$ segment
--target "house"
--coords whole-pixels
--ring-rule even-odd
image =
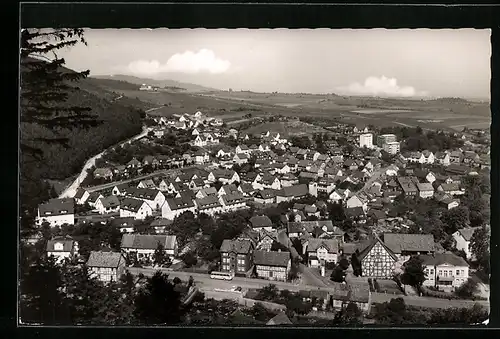
[[[476,230],[480,227],[467,227],[469,228],[464,228],[460,229],[454,233],[452,235],[456,243],[456,246],[457,250],[462,250],[465,252],[467,259],[471,259],[473,256],[471,252],[470,246],[470,242],[475,230]]]
[[[134,157],[133,159],[126,164],[126,168],[138,168],[142,166],[140,165],[142,165],[140,161],[139,161]]]
[[[256,192],[254,196],[254,201],[261,204],[272,204],[275,202],[276,198],[276,191],[272,189],[264,189]]]
[[[469,266],[464,259],[450,252],[446,252],[444,253],[436,253],[433,255],[423,255],[419,256],[423,261],[424,272],[426,273],[426,279],[423,283],[424,286],[435,287],[441,290],[452,291],[459,287],[469,279]]]
[[[233,162],[239,165],[241,165],[249,162],[250,157],[248,154],[244,153],[236,153],[233,158]]]
[[[386,169],[385,174],[388,176],[396,176],[398,173],[399,169],[398,167],[394,165],[391,165]]]
[[[223,207],[219,200],[218,196],[216,195],[211,195],[204,198],[198,198],[194,200],[194,203],[198,212],[207,214],[213,216],[214,214],[223,212]]]
[[[243,194],[246,197],[254,196],[253,195],[255,192],[255,190],[252,185],[251,185],[247,183],[242,183],[238,188]]]
[[[395,254],[398,259],[407,260],[413,255],[428,254],[434,253],[436,249],[436,245],[434,241],[434,236],[431,234],[407,234],[383,233],[383,239],[384,245],[391,250],[392,253]]]
[[[117,196],[113,195],[111,195],[111,196],[99,198],[95,205],[95,209],[101,214],[105,214],[119,212],[120,208],[120,202]]]
[[[39,205],[36,220],[36,224],[39,226],[45,222],[49,223],[50,227],[60,226],[64,224],[73,225],[75,220],[74,207],[74,199],[70,198],[64,198],[62,199],[51,199],[46,203]]]
[[[325,262],[332,263],[337,263],[339,252],[339,242],[335,239],[324,239],[310,238],[307,242],[308,263],[309,267],[314,267],[316,268],[324,265]]]
[[[195,152],[194,156],[195,160],[194,158],[196,164],[204,164],[208,162],[210,158],[209,154],[201,149],[199,149],[199,150]]]
[[[238,153],[244,153],[248,155],[249,153],[250,155],[250,150],[248,146],[246,145],[238,145],[237,147],[236,145],[235,152]]]
[[[448,152],[437,152],[435,156],[435,162],[443,166],[447,166],[450,165],[450,156]]]
[[[434,189],[431,183],[419,183],[418,182],[417,187],[419,193],[419,197],[425,199],[432,198],[434,195]]]
[[[120,247],[123,253],[128,255],[131,254],[137,255],[138,260],[145,259],[154,260],[154,254],[159,245],[163,246],[166,255],[172,259],[178,256],[178,245],[176,235],[153,235],[131,234],[123,234]]]
[[[387,219],[387,215],[386,214],[383,210],[372,208],[371,208],[368,213],[368,217],[375,221],[377,223],[379,223],[384,221]]]
[[[132,217],[136,219],[144,220],[147,216],[151,216],[153,214],[153,210],[150,205],[146,202],[142,200],[127,197],[121,200],[120,207],[120,217]]]
[[[156,185],[152,179],[148,179],[140,181],[136,188],[139,188],[155,189],[157,188]]]
[[[278,240],[278,232],[275,230],[270,231],[262,230],[258,234],[258,240],[256,245],[256,249],[259,250],[263,250],[270,251],[272,247],[273,243],[277,242]]]
[[[162,207],[162,218],[165,218],[169,220],[173,220],[174,218],[187,211],[191,211],[192,213],[196,213],[196,206],[192,199],[185,197],[183,199],[182,195],[181,197],[171,198],[166,199],[166,200]]]
[[[115,227],[119,228],[121,233],[134,233],[135,219],[134,217],[120,217],[111,220],[111,225]]]
[[[78,255],[78,242],[73,239],[72,237],[68,236],[61,236],[59,237],[55,237],[47,241],[46,250],[48,256],[52,256],[56,259],[56,263],[62,263],[66,259],[70,259],[77,255]]]
[[[281,176],[279,180],[280,180],[281,187],[287,187],[299,184],[299,182],[298,178],[294,175],[290,173],[286,174],[283,174],[285,175]]]
[[[361,264],[363,277],[367,277],[381,279],[392,279],[395,265],[398,260],[398,258],[389,247],[387,247],[377,235],[370,242],[368,246],[360,252],[359,257]]]
[[[353,195],[353,196],[349,198],[346,202],[346,207],[349,208],[361,207],[365,212],[367,208],[367,202],[358,195]]]
[[[450,164],[459,164],[461,163],[463,158],[463,154],[462,152],[457,150],[458,151],[453,151],[449,154],[449,158]]]
[[[435,200],[439,202],[439,204],[445,207],[449,210],[456,207],[460,205],[460,200],[458,199],[454,199],[449,195],[443,192],[435,192],[434,197]]]
[[[253,253],[254,247],[253,243],[249,240],[234,240],[224,239],[220,248],[221,258],[221,267],[222,271],[228,271],[233,272],[237,275],[247,275],[247,273],[252,267],[254,263],[253,259]]]
[[[124,196],[130,187],[131,186],[127,183],[125,183],[123,184],[115,185],[112,190],[112,194],[118,196]]]
[[[284,163],[280,163],[282,164],[278,164],[275,168],[275,172],[281,174],[287,174],[291,172],[291,168],[286,164]]]
[[[241,190],[234,184],[228,184],[230,185],[225,185],[221,186],[221,187],[217,193],[219,197],[220,196],[228,194],[241,193]]]
[[[271,325],[269,326],[276,325],[282,326],[287,325],[291,325],[293,324],[284,311],[281,311],[275,316],[266,323],[266,325]]]
[[[102,179],[111,180],[113,177],[113,172],[110,168],[106,167],[104,168],[98,168],[94,170],[93,174],[94,178],[98,179]]]
[[[160,163],[158,160],[158,159],[151,155],[148,155],[143,158],[142,166],[152,166],[153,168],[157,167]],[[143,187],[146,188],[148,187]]]
[[[232,211],[244,208],[246,208],[246,199],[241,192],[237,192],[223,195],[220,197],[220,201],[223,207],[224,211]]]
[[[253,261],[255,266],[255,270],[257,277],[275,281],[286,281],[288,278],[288,274],[291,268],[291,261],[290,252],[280,251],[265,251],[255,250],[253,253]]]
[[[194,196],[198,199],[207,198],[205,197],[212,196],[217,196],[218,194],[218,193],[215,187],[206,187],[208,188],[203,188],[197,191],[196,195]]]
[[[422,153],[423,156],[425,161],[424,163],[431,164],[433,164],[435,160],[435,156],[433,152],[426,150],[425,149]]]
[[[144,201],[154,210],[160,210],[164,203],[166,198],[164,194],[159,190],[143,188],[135,189],[128,191],[125,196]]]
[[[279,203],[283,201],[289,201],[294,199],[298,199],[304,197],[308,194],[309,194],[309,189],[307,185],[303,184],[299,184],[299,185],[290,186],[288,187],[284,187],[279,190],[276,195],[276,203]]]
[[[77,191],[74,197],[75,201],[76,204],[81,205],[85,204],[90,195],[90,193],[86,190],[80,187]]]
[[[271,189],[277,190],[281,189],[281,183],[278,177],[273,176],[269,174],[264,174],[261,179],[260,181],[261,182],[256,185],[257,187],[254,186],[257,190],[260,183],[261,188],[264,189],[266,188]]]
[[[337,203],[345,201],[351,194],[350,190],[348,188],[346,189],[338,189],[330,193],[328,201],[335,202]]]
[[[212,183],[218,181],[222,182],[224,184],[229,184],[240,181],[240,177],[239,177],[238,173],[232,170],[222,169],[217,169],[209,173],[207,180]]]
[[[346,218],[351,220],[360,224],[364,224],[366,221],[366,216],[365,211],[362,206],[357,206],[355,207],[348,207],[344,209],[344,212],[346,216]]]
[[[259,232],[263,230],[265,230],[271,232],[273,229],[273,225],[272,221],[268,217],[264,215],[259,215],[261,216],[255,216],[251,218],[250,219],[250,225],[254,231],[258,231]]]
[[[459,184],[457,183],[442,183],[439,187],[438,185],[437,191],[446,193],[447,194],[451,196],[460,195],[466,194],[465,193],[465,189],[461,188]]]
[[[110,281],[118,282],[120,278],[125,272],[126,262],[125,258],[122,253],[114,252],[92,251],[91,250],[89,258],[86,264],[89,270],[90,275],[95,277],[99,280],[103,282],[112,282]]]
[[[397,180],[405,196],[417,196],[418,190],[417,186],[414,183],[410,178],[406,177],[398,177]]]
[[[173,223],[172,222],[172,221],[167,219],[161,218],[156,218],[150,225],[150,227],[154,229],[156,234],[160,234],[165,233],[166,228]]]

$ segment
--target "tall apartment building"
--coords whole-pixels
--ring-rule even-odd
[[[385,134],[377,136],[377,146],[383,148],[386,143],[396,142],[396,135],[392,134]]]
[[[369,133],[364,133],[366,134],[361,134],[359,137],[359,147],[362,148],[366,146],[368,148],[372,148],[373,146],[373,134]]]
[[[392,142],[386,143],[383,145],[384,152],[385,151],[390,154],[396,154],[400,152],[400,143],[396,141]]]

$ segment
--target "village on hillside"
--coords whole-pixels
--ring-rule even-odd
[[[442,134],[449,144],[459,146],[434,152],[428,149],[401,153],[402,140],[394,134],[383,133],[370,127],[339,124],[330,127],[328,133],[308,136],[284,135],[269,130],[255,136],[226,126],[222,120],[208,117],[199,112],[169,117],[149,117],[150,132],[145,137],[126,145],[107,151],[91,170],[74,197],[50,200],[38,207],[37,224],[50,230],[54,236],[47,244],[46,252],[60,262],[67,258],[86,265],[102,282],[117,281],[126,270],[152,270],[162,268],[172,272],[188,272],[204,274],[213,279],[230,280],[242,277],[253,287],[235,286],[217,291],[254,300],[269,283],[285,283],[312,306],[309,312],[328,313],[354,302],[366,315],[381,295],[403,296],[411,295],[423,298],[487,300],[484,294],[462,292],[470,284],[486,286],[480,278],[483,270],[470,246],[477,230],[489,227],[485,177],[489,177],[489,147],[472,142],[469,134]],[[93,222],[118,229],[116,247],[89,248],[89,240],[73,231]],[[425,279],[417,285],[408,270],[419,263],[424,267]],[[24,241],[35,244],[39,234]],[[159,247],[164,255],[158,260]]]

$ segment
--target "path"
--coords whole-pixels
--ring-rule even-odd
[[[75,196],[78,189],[83,181],[86,177],[90,168],[94,166],[97,159],[101,158],[104,153],[109,149],[115,147],[120,146],[128,142],[131,142],[147,135],[147,134],[151,129],[143,126],[142,132],[128,139],[110,147],[104,150],[100,153],[96,155],[91,158],[86,162],[77,178],[59,195],[59,198],[71,198]]]

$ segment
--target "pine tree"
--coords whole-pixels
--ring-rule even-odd
[[[86,43],[83,29],[53,29],[47,30],[23,29],[21,33],[20,69],[21,73],[21,90],[20,97],[21,125],[28,124],[33,124],[44,127],[51,132],[49,136],[39,136],[28,139],[22,137],[21,146],[21,151],[35,156],[39,159],[43,156],[42,151],[36,145],[40,143],[56,143],[68,147],[68,139],[60,136],[59,132],[61,128],[70,129],[94,126],[99,123],[95,115],[91,114],[89,107],[81,107],[64,105],[69,93],[77,88],[69,84],[86,78],[90,71],[77,72],[64,69],[65,59],[57,57],[56,52],[61,49],[73,46],[79,43]],[[47,55],[54,56],[50,60]]]

